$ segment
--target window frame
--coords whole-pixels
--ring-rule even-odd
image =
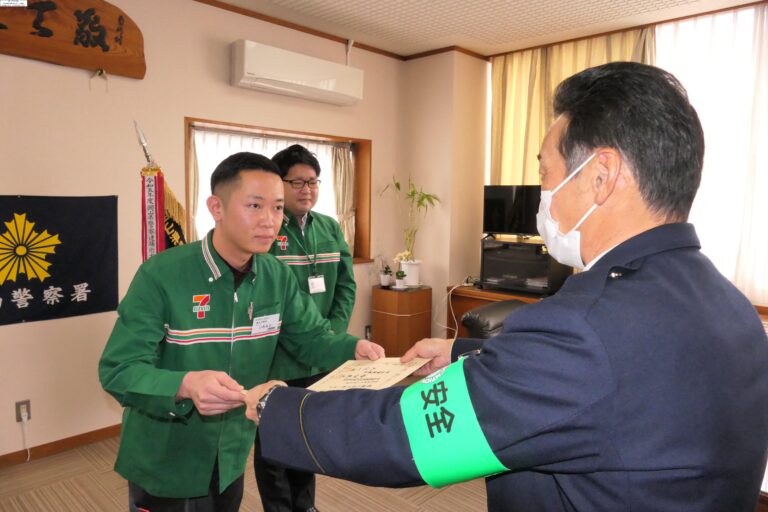
[[[191,204],[189,179],[191,162],[189,152],[191,147],[192,129],[194,127],[288,138],[300,138],[330,142],[341,142],[350,143],[355,166],[354,202],[355,208],[355,231],[353,264],[372,262],[370,245],[371,205],[371,178],[372,140],[294,130],[272,128],[229,122],[190,117],[184,117],[185,178],[185,196],[186,206]],[[191,213],[188,208],[185,222],[187,231],[191,226]]]

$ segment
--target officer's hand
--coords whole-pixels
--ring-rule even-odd
[[[285,382],[277,380],[272,380],[263,384],[255,386],[255,387],[249,390],[245,396],[246,412],[246,417],[258,425],[259,421],[256,408],[263,395],[273,387],[277,385],[284,386],[288,386]]]
[[[242,393],[244,387],[239,384],[226,373],[219,371],[206,370],[188,372],[183,379],[176,396],[180,399],[192,399],[199,413],[206,416],[220,414],[232,409],[243,405],[244,397]]]
[[[366,359],[371,360],[376,360],[385,357],[385,352],[383,347],[368,340],[361,339],[356,343],[355,354],[355,359],[358,360]]]
[[[402,363],[406,363],[416,358],[423,358],[430,359],[430,362],[423,366],[413,374],[415,375],[426,376],[450,364],[451,354],[453,339],[425,338],[415,344],[400,359]]]

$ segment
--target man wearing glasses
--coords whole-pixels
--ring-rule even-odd
[[[352,257],[336,220],[311,210],[318,201],[320,166],[317,158],[303,146],[295,144],[275,154],[272,159],[279,169],[284,183],[285,203],[285,216],[277,238],[270,250],[271,254],[291,268],[298,279],[300,288],[311,296],[321,314],[328,319],[334,332],[346,332],[355,300],[356,285],[353,272]],[[297,512],[314,511],[315,477],[313,473],[286,469],[266,463],[261,457],[259,439],[257,435],[254,462],[257,484],[265,512]],[[292,387],[307,387],[319,379],[330,369],[305,366],[278,346],[269,378],[284,380]]]

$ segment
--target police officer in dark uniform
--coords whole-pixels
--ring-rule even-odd
[[[542,143],[540,156],[542,196],[537,226],[554,259],[584,270],[570,277],[556,295],[516,310],[506,319],[501,334],[487,341],[423,339],[402,358],[431,357],[427,370],[437,372],[407,388],[316,393],[267,383],[252,389],[247,398],[249,418],[259,421],[265,459],[375,486],[401,486],[424,482],[437,487],[481,476],[487,477],[488,509],[496,511],[752,512],[756,505],[768,451],[768,340],[753,306],[703,255],[693,226],[686,221],[701,178],[705,143],[699,119],[680,83],[665,70],[636,63],[619,62],[588,69],[565,80],[556,91],[554,108],[557,118]]]

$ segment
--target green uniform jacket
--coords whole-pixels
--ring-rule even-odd
[[[310,294],[322,316],[328,319],[334,331],[340,333],[347,331],[350,318],[355,300],[356,284],[354,278],[352,256],[337,222],[331,217],[314,212],[308,213],[304,236],[294,216],[287,214],[278,236],[269,252],[291,268],[296,276],[301,290],[309,294],[308,278],[318,273],[324,277],[326,292]],[[303,364],[279,345],[276,352],[269,378],[285,380],[311,376],[333,367],[313,367]]]
[[[125,407],[116,471],[151,494],[163,497],[193,497],[207,494],[214,465],[218,456],[220,491],[244,473],[247,457],[254,441],[255,425],[245,417],[243,407],[216,416],[200,416],[191,400],[176,401],[175,395],[187,371],[210,370],[224,371],[247,389],[266,381],[277,343],[298,360],[320,366],[332,366],[354,357],[355,338],[342,333],[335,334],[305,293],[300,291],[293,273],[269,254],[254,255],[252,268],[235,293],[233,276],[228,266],[212,248],[212,231],[204,240],[165,251],[142,264],[118,308],[118,319],[98,364],[101,385]]]

